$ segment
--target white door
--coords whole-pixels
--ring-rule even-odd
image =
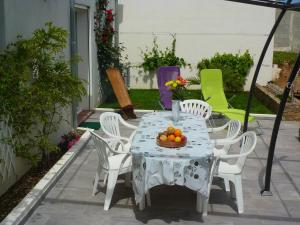
[[[82,98],[82,101],[78,103],[77,113],[81,112],[83,110],[90,110],[90,80],[89,51],[89,10],[88,8],[80,7],[76,7],[76,27],[77,47],[78,55],[79,55],[81,59],[78,64],[78,77],[86,81],[85,85],[87,94],[86,96]]]

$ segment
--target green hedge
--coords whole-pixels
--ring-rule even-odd
[[[222,69],[224,87],[225,91],[234,92],[242,91],[246,81],[249,72],[253,64],[253,59],[248,50],[243,54],[235,54],[227,53],[221,54],[217,53],[216,55],[209,59],[204,59],[199,62],[197,66],[200,76],[200,71],[207,68],[210,69]]]
[[[291,65],[293,65],[295,62],[297,57],[297,53],[291,52],[274,51],[273,54],[273,64],[283,65],[285,62]]]

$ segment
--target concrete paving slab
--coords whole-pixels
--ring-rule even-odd
[[[277,156],[274,166],[271,188],[273,196],[263,198],[260,194],[264,180],[264,171],[268,149],[268,140],[274,120],[261,120],[260,123],[264,132],[258,139],[258,143],[254,153],[249,156],[243,172],[243,187],[245,207],[245,212],[240,215],[236,212],[235,200],[231,198],[229,194],[224,191],[222,180],[215,179],[212,188],[208,216],[204,217],[195,211],[196,193],[186,188],[175,186],[159,186],[151,189],[152,206],[140,212],[135,204],[133,191],[125,187],[124,179],[120,177],[114,193],[112,204],[109,211],[104,211],[103,206],[105,195],[105,188],[101,188],[95,197],[91,195],[93,179],[97,165],[97,159],[95,150],[91,141],[55,185],[27,221],[25,225],[49,225],[56,224],[60,225],[87,224],[107,225],[111,224],[134,225],[140,224],[154,225],[163,224],[190,225],[201,224],[210,225],[214,224],[225,225],[281,225],[300,224],[300,201],[299,197],[300,179],[300,173],[298,158],[300,154],[300,144],[288,136],[300,128],[298,123],[283,122],[281,128],[282,138],[278,139],[279,146],[283,149]],[[90,119],[97,120],[99,113],[95,113]],[[137,126],[140,120],[128,121]],[[129,130],[123,131],[129,136]],[[222,124],[221,119],[216,122]]]

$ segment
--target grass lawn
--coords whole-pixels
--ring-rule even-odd
[[[157,110],[162,109],[158,103],[159,97],[159,91],[154,89],[150,90],[132,89],[128,92],[135,108],[136,109],[152,109]],[[226,94],[227,98],[231,99],[229,103],[235,108],[241,109],[245,109],[247,104],[248,92],[240,92],[238,93],[230,93]],[[254,97],[251,113],[261,113],[266,114],[273,113],[268,108],[256,99]],[[200,99],[201,95],[199,90],[189,90],[186,94],[185,99]],[[119,108],[118,102],[113,102],[109,103],[104,103],[98,106],[104,108]]]

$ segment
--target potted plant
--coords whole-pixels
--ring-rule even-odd
[[[153,84],[153,80],[155,73],[159,67],[164,66],[178,66],[179,68],[183,68],[187,67],[191,68],[191,65],[184,60],[185,59],[177,56],[176,55],[176,39],[175,35],[172,35],[173,41],[172,39],[171,47],[168,47],[161,51],[157,42],[157,38],[155,37],[153,41],[153,47],[150,49],[147,48],[144,52],[142,49],[142,55],[143,61],[138,67],[144,69],[142,70],[146,73],[145,74],[144,80],[150,80],[151,84]]]

